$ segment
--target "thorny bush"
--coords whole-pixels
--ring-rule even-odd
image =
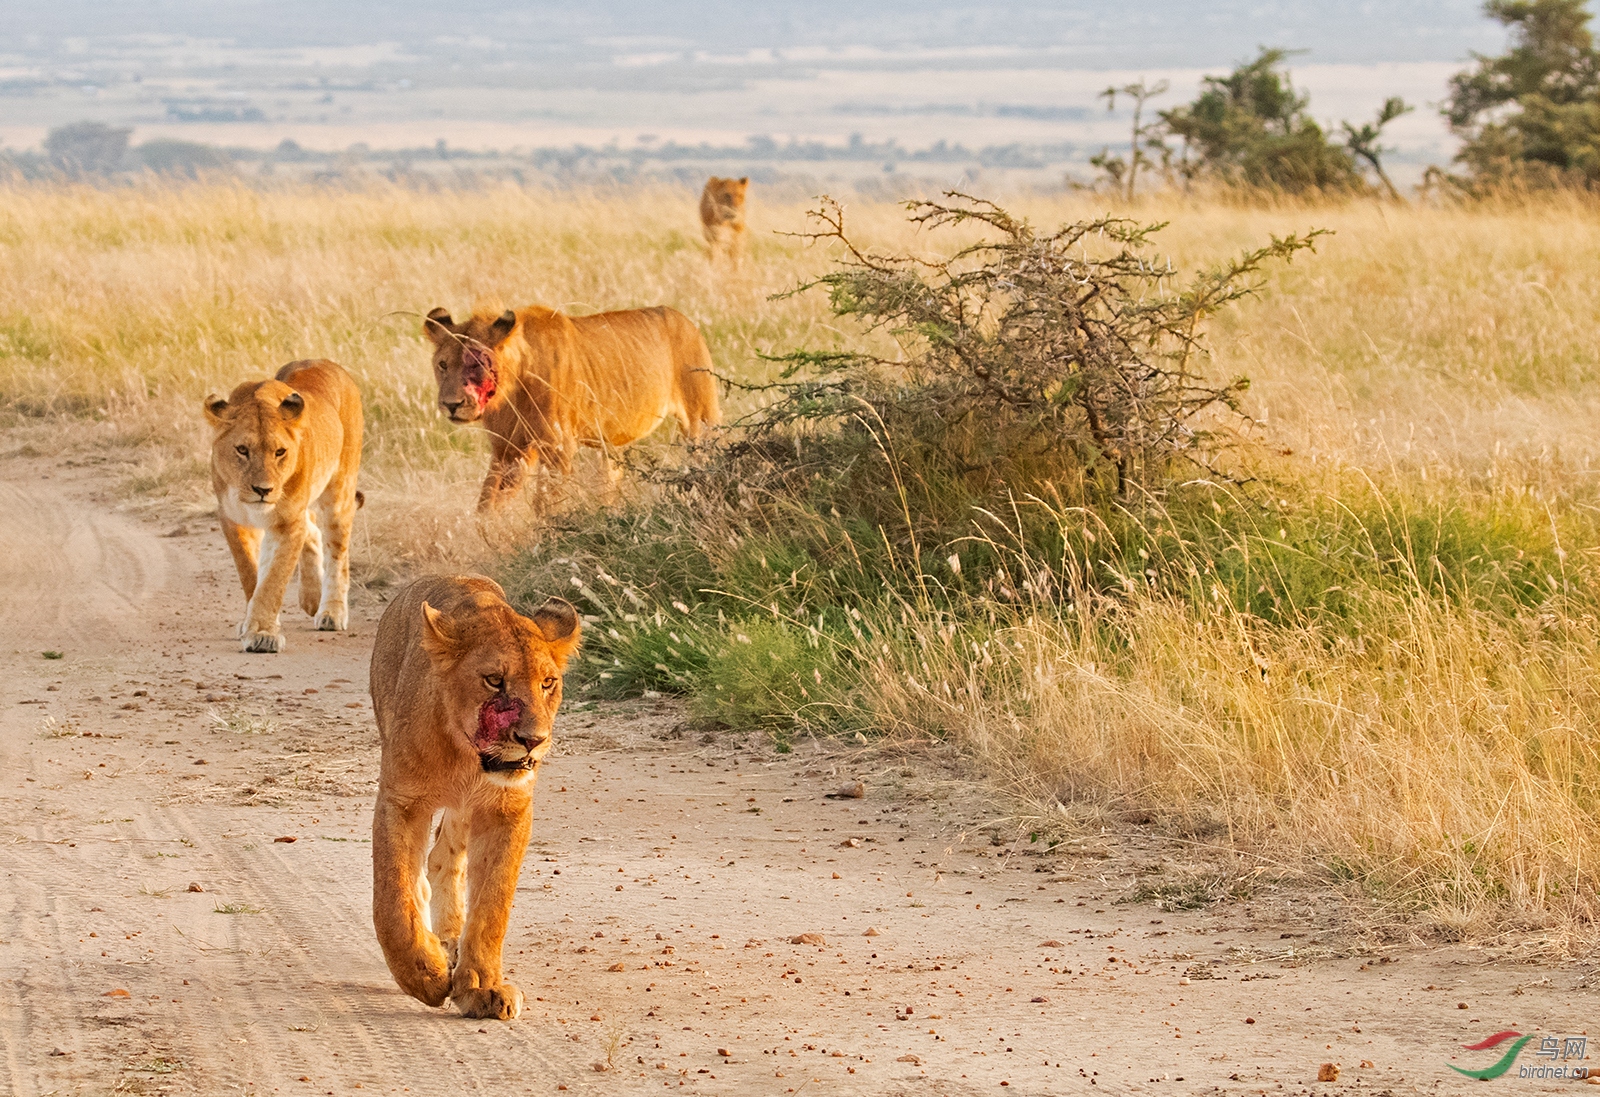
[[[1144,224],[1112,216],[1072,223],[1046,234],[988,201],[949,191],[945,201],[908,202],[911,222],[930,230],[969,225],[986,233],[945,260],[877,253],[859,248],[846,231],[843,206],[826,197],[812,215],[818,226],[801,238],[840,244],[845,256],[839,268],[790,292],[826,288],[833,311],[893,336],[902,353],[895,359],[858,351],[796,351],[786,355],[781,397],[747,422],[753,440],[781,436],[803,454],[802,438],[823,446],[865,437],[919,474],[962,480],[981,497],[998,488],[1026,492],[1072,465],[1086,482],[1126,496],[1131,488],[1154,489],[1181,462],[1208,464],[1226,435],[1224,409],[1232,411],[1249,380],[1209,378],[1201,323],[1211,313],[1260,289],[1265,265],[1312,248],[1322,229],[1282,237],[1181,282],[1152,239],[1166,223]]]

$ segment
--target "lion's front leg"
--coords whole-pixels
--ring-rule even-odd
[[[526,470],[523,455],[513,452],[494,455],[480,492],[478,507],[480,511],[492,509],[515,495],[520,489]]]
[[[469,836],[467,816],[461,811],[446,809],[434,837],[427,861],[427,876],[430,893],[430,924],[454,965],[458,957],[459,940],[464,925],[467,846]]]
[[[299,563],[300,551],[306,535],[304,523],[299,522],[285,530],[268,529],[262,541],[255,591],[250,600],[246,616],[242,648],[246,652],[274,653],[284,650],[285,644],[280,623],[282,605],[288,584]]]
[[[430,1006],[441,1006],[451,991],[450,964],[444,949],[425,921],[422,903],[427,881],[421,872],[432,812],[418,807],[397,805],[380,789],[373,830],[373,916],[379,942],[390,970],[402,990]]]
[[[520,1012],[524,1001],[520,989],[502,979],[502,954],[505,934],[522,861],[531,830],[531,802],[526,795],[509,794],[494,805],[480,807],[473,811],[467,845],[468,906],[449,996],[463,1015],[476,1018],[514,1019]]]
[[[252,527],[241,525],[232,521],[223,514],[219,505],[218,518],[237,570],[247,603],[253,597],[257,583],[258,554],[261,538],[261,531]]]
[[[491,462],[480,493],[478,508],[481,512],[490,510],[514,497],[520,491],[530,464],[538,465],[540,457],[537,447],[532,444],[524,428],[515,427],[510,435],[493,434],[491,441]]]

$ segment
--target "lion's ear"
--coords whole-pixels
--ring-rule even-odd
[[[303,398],[298,392],[291,392],[279,405],[280,416],[287,421],[295,421],[302,415],[305,405]]]
[[[739,178],[738,182],[742,188],[748,186],[749,182],[749,176]]]
[[[458,641],[446,618],[425,601],[421,605],[424,627],[421,643],[424,649],[432,656],[441,657],[455,655]]]
[[[581,624],[576,610],[569,602],[558,597],[551,597],[533,612],[531,619],[552,649],[552,654],[559,666],[564,668],[568,659],[578,646],[581,634]]]
[[[228,400],[215,394],[210,394],[203,400],[203,411],[208,422],[215,426],[220,425],[223,417],[228,408]]]
[[[453,335],[451,328],[453,322],[450,313],[441,306],[430,311],[425,318],[423,327],[425,335],[436,345],[440,345]]]
[[[511,333],[515,327],[517,320],[516,313],[512,310],[508,309],[492,323],[487,334],[487,342],[490,347],[498,347]]]

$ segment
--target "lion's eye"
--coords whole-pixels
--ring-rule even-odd
[[[499,675],[489,675],[484,677],[484,681],[487,686],[493,690],[498,691],[504,687],[504,678]]]
[[[550,691],[555,687],[557,680],[555,677],[546,677],[542,683],[542,688],[546,691]]]
[[[237,453],[241,456],[248,456],[248,446],[240,444],[235,447]]]
[[[275,452],[275,457],[281,458],[285,456],[286,452],[286,448],[278,448]]]

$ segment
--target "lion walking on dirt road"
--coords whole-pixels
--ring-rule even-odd
[[[345,630],[348,624],[349,546],[355,513],[365,500],[356,487],[362,448],[363,412],[360,391],[346,370],[326,359],[289,362],[271,380],[241,383],[225,398],[213,394],[204,400],[204,413],[214,432],[210,466],[219,519],[248,602],[238,631],[245,652],[277,653],[285,647],[279,616],[287,587],[298,565],[300,604],[319,630]]]
[[[562,698],[562,673],[579,643],[581,626],[575,609],[563,599],[550,598],[527,618],[512,609],[499,585],[481,576],[422,578],[403,590],[386,609],[377,627],[370,669],[371,698],[381,744],[379,788],[373,826],[373,919],[378,938],[391,972],[403,991],[434,1007],[449,998],[466,1017],[515,1018],[523,1006],[522,991],[502,978],[502,946],[532,821],[532,795],[538,767],[552,745],[553,720]],[[430,850],[429,833],[435,813],[444,810]]]

